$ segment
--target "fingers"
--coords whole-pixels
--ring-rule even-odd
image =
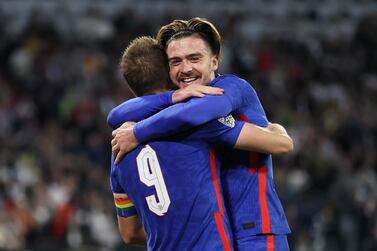
[[[187,91],[200,92],[204,94],[217,95],[222,95],[224,92],[224,90],[220,88],[215,87],[207,86],[197,84],[193,84],[185,88]]]
[[[112,146],[112,153],[115,158],[117,158],[118,154],[120,150],[120,146],[117,144],[116,144]]]
[[[113,130],[112,133],[112,137],[115,137],[117,133],[119,130],[120,129],[115,129],[117,130]]]
[[[118,143],[117,139],[115,138],[114,137],[111,141],[111,145],[112,147]]]
[[[111,141],[112,149],[112,153],[115,158],[117,158],[117,156],[120,150],[120,144],[119,146],[118,141],[116,137],[117,133],[116,131],[118,130],[114,130],[112,133],[113,137],[114,137]]]
[[[120,128],[124,129],[128,128],[133,127],[136,123],[132,121],[128,121],[124,123],[123,123]]]
[[[127,124],[131,127],[118,129],[112,132],[113,138],[111,141],[112,148],[112,152],[115,159],[114,161],[116,165],[117,164],[121,161],[125,154],[137,147],[138,143],[133,133],[133,122],[131,122]]]
[[[199,91],[203,93],[203,94],[216,95],[222,95],[224,92],[224,90],[220,88],[208,86],[200,86],[198,90]]]
[[[114,156],[117,154],[115,154],[118,150],[119,152],[119,146],[117,141],[115,138],[111,140],[112,150],[112,154],[113,152]]]
[[[179,90],[176,90],[173,94],[172,98],[173,104],[179,103],[184,101],[192,97],[205,97],[205,95],[222,95],[224,92],[224,90],[220,88],[208,86],[201,85],[199,84],[193,84]]]
[[[137,145],[130,144],[128,145],[126,146],[128,147],[120,148],[119,149],[117,152],[115,159],[115,164],[119,164],[119,163],[127,153],[133,150]]]
[[[122,151],[118,152],[118,153],[115,159],[115,164],[119,164],[119,163],[123,158],[123,157],[125,154],[125,152]]]
[[[191,95],[191,97],[201,97],[199,98],[204,97],[205,97],[205,94],[199,91],[193,91]]]

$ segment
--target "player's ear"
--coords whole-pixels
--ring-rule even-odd
[[[213,55],[211,58],[211,70],[215,72],[216,71],[217,71],[219,63],[219,56],[217,55]]]

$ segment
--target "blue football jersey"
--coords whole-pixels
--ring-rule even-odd
[[[111,187],[113,192],[118,215],[124,217],[137,214],[140,218],[147,234],[147,244],[148,250],[233,250],[233,243],[230,224],[227,215],[223,200],[219,166],[219,162],[215,157],[208,143],[234,146],[244,122],[236,121],[230,116],[206,124],[195,129],[165,140],[156,141],[141,145],[131,152],[116,166],[112,161],[111,176]]]
[[[291,233],[282,206],[275,189],[273,178],[273,168],[271,155],[232,150],[220,150],[218,154],[221,158],[223,172],[222,177],[226,207],[227,207],[236,241],[242,240],[242,243],[247,243],[246,237],[264,233],[283,234]],[[263,127],[269,124],[263,108],[255,91],[248,82],[233,75],[226,74],[217,76],[209,85],[224,89],[224,95],[218,96],[208,96],[198,99],[194,98],[184,103],[173,105],[147,118],[136,124],[134,132],[139,141],[143,141],[166,136],[207,122],[217,117],[231,113],[241,119]],[[164,93],[157,100],[149,99],[144,101],[144,105],[149,106],[148,110],[155,111],[171,102],[171,93]],[[116,109],[122,112],[125,120],[131,120],[131,114],[127,114],[127,107],[123,104]]]
[[[290,229],[283,208],[276,192],[273,177],[273,167],[271,155],[230,149],[223,154],[219,154],[223,165],[222,172],[222,177],[225,201],[231,221],[236,240],[241,240],[250,236],[263,233],[284,234],[290,233]],[[217,78],[211,85],[218,87],[238,89],[240,93],[244,98],[245,103],[232,111],[232,114],[242,120],[264,127],[268,126],[268,121],[262,106],[256,93],[250,84],[243,80],[231,75],[224,75]],[[236,99],[235,95],[230,97],[230,99]],[[227,81],[220,81],[222,79]]]

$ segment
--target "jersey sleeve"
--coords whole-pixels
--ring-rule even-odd
[[[223,75],[219,77],[218,76],[219,80],[214,82],[209,85],[216,87],[224,89],[224,95],[230,103],[232,108],[232,113],[244,106],[249,105],[258,97],[253,94],[256,94],[254,90],[248,82],[235,76],[231,75]]]
[[[135,136],[140,143],[161,137],[166,137],[202,124],[219,117],[227,115],[231,110],[231,106],[228,100],[223,96],[213,96],[209,95],[203,98],[194,98],[184,103],[180,103],[169,107],[144,120],[137,123],[134,128],[134,132]]]
[[[199,139],[207,142],[214,145],[225,145],[231,147],[235,145],[245,122],[234,118],[231,114],[227,116],[224,116],[212,121],[198,127],[194,130],[192,135],[195,139]]]
[[[113,161],[112,160],[111,169],[110,181],[111,189],[113,194],[114,202],[116,209],[117,215],[121,217],[128,217],[132,216],[137,215],[137,212],[135,207],[133,203],[127,195],[120,183],[119,180],[119,174],[117,170],[117,168],[121,168],[115,165]]]
[[[224,94],[220,96],[216,96],[208,95],[202,98],[194,98],[185,103],[177,104],[163,110],[148,118],[137,123],[134,128],[134,132],[135,136],[139,142],[143,142],[155,139],[161,137],[169,136],[208,122],[217,118],[228,115],[246,105],[251,100],[250,90],[246,91],[248,83],[234,76],[222,78],[217,81],[216,86],[224,89]]]
[[[236,108],[232,112],[233,115],[238,115],[242,117],[247,118],[247,121],[253,124],[264,127],[268,127],[268,120],[262,105],[259,99],[258,95],[252,85],[246,81],[233,75],[227,74],[219,77],[223,79],[221,81],[217,81],[212,85],[215,87],[222,88],[226,89],[228,87],[229,91],[225,92],[229,99],[232,104],[232,106]],[[238,87],[229,89],[229,86]]]
[[[173,91],[170,91],[159,94],[146,96],[134,98],[124,102],[111,110],[108,115],[107,120],[108,124],[114,129],[117,128],[127,121],[132,121],[137,122],[146,118],[156,113],[173,104],[172,99]]]

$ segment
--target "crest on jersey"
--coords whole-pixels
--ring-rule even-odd
[[[233,128],[235,125],[235,120],[232,115],[227,115],[229,116],[226,116],[218,118],[218,121],[225,125],[226,126]]]

